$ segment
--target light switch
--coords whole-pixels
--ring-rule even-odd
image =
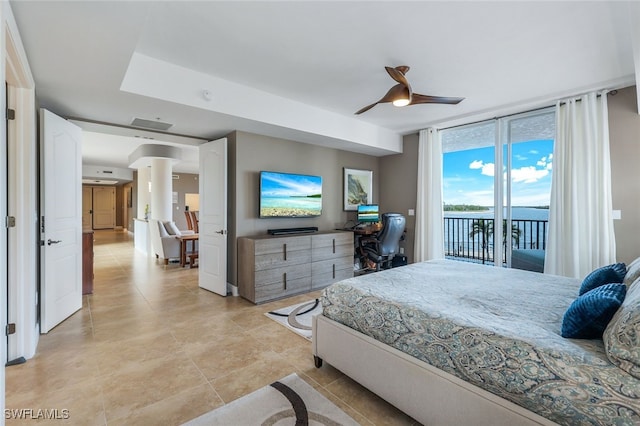
[[[620,220],[621,218],[621,210],[613,210],[612,212],[612,216],[614,220]]]
[[[408,215],[411,216],[415,216],[415,210],[413,209],[409,209],[408,211]]]

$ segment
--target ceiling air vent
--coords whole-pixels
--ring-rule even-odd
[[[172,175],[173,180],[179,180],[180,178],[180,176],[178,175],[174,175],[176,174]]]
[[[172,124],[163,122],[155,120],[150,120],[138,118],[134,118],[130,125],[136,127],[149,129],[161,131],[165,131],[174,125]]]

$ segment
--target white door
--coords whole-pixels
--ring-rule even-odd
[[[82,186],[82,225],[83,229],[93,229],[93,194],[93,188],[89,186]]]
[[[80,128],[48,111],[41,108],[40,117],[41,168],[41,241],[41,332],[46,333],[82,307],[82,241],[81,144],[82,134]]]
[[[115,187],[93,187],[93,229],[111,229],[115,228]]]
[[[199,286],[205,289],[224,296],[227,295],[227,159],[227,140],[224,138],[201,145],[199,149],[199,191],[200,195],[199,204]]]

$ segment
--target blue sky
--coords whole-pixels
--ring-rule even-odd
[[[443,201],[447,204],[470,204],[486,206],[493,206],[494,166],[494,147],[489,147],[469,150],[445,153],[443,157]],[[512,206],[531,206],[548,205],[551,183],[553,140],[537,140],[512,144]]]
[[[261,189],[263,196],[306,196],[310,195],[321,194],[322,186],[322,178],[319,176],[312,176],[292,174],[267,172],[262,172]]]

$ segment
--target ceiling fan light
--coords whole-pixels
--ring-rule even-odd
[[[400,98],[392,101],[393,105],[397,107],[401,107],[406,106],[410,103],[410,100],[407,98]]]

